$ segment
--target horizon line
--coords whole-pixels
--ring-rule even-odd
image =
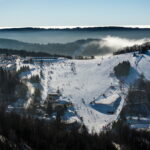
[[[9,27],[7,26],[3,27],[5,26],[1,27],[0,25],[0,29],[8,29],[19,28],[17,29],[22,28],[34,28],[49,29],[68,29],[83,28],[89,28],[104,27],[118,27],[133,28],[142,28],[140,29],[145,28],[150,28],[150,25],[98,25],[100,26],[96,25],[92,25],[90,26],[86,25],[82,26],[84,25],[79,25],[75,26],[19,26]]]

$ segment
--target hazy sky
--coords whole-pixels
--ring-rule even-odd
[[[150,0],[0,0],[0,27],[5,27],[5,26],[9,27],[24,26],[72,26],[83,25],[81,26],[87,25],[91,26],[92,25],[98,25],[96,26],[103,25],[150,25]]]

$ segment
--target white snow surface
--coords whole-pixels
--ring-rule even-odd
[[[112,95],[105,98],[99,100],[94,103],[99,104],[106,104],[110,105],[114,103],[115,102],[118,97],[119,99],[119,95],[117,94],[112,94]]]
[[[111,123],[117,119],[120,112],[124,104],[124,99],[127,93],[129,85],[135,81],[139,77],[142,72],[146,79],[150,80],[150,66],[149,68],[150,60],[150,56],[146,55],[138,54],[135,58],[132,53],[127,54],[117,55],[116,56],[102,57],[90,60],[72,60],[66,59],[54,60],[51,62],[44,62],[42,66],[39,66],[39,64],[29,65],[32,71],[25,76],[29,76],[29,74],[40,74],[41,69],[44,76],[41,81],[42,89],[42,96],[43,102],[49,93],[55,92],[59,89],[62,95],[60,99],[73,103],[77,116],[73,116],[70,120],[79,119],[83,122],[88,129],[90,133],[93,132],[99,133],[103,127]],[[98,100],[102,102],[105,100],[101,100],[104,94],[107,100],[107,104],[114,102],[116,97],[120,96],[121,100],[120,104],[116,110],[114,114],[107,114],[101,111],[96,110],[90,103],[93,101]],[[120,81],[114,76],[113,72],[113,68],[119,63],[126,60],[130,61],[132,68],[129,76],[123,80],[123,84],[124,85],[120,86]],[[20,66],[23,64],[19,63],[18,65]]]

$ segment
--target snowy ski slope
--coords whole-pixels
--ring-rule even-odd
[[[98,132],[105,126],[117,119],[120,112],[122,108],[124,103],[124,99],[127,93],[129,86],[139,77],[142,72],[146,79],[150,80],[150,55],[148,54],[146,55],[138,54],[135,56],[131,53],[125,54],[115,56],[99,57],[95,59],[89,60],[73,60],[65,59],[51,60],[44,62],[41,66],[38,64],[33,65],[29,65],[32,71],[24,75],[26,77],[32,74],[39,74],[42,69],[43,77],[41,81],[42,87],[42,98],[44,102],[48,94],[55,92],[59,89],[62,95],[60,100],[67,101],[73,103],[76,114],[75,116],[68,116],[68,121],[72,119],[79,121],[79,120],[88,127],[89,132]],[[113,68],[119,63],[126,60],[129,60],[131,64],[132,68],[131,67],[130,75],[122,80],[122,83],[116,78],[113,72]],[[121,99],[118,106],[112,109],[115,109],[114,113],[107,112],[107,107],[113,107],[111,103],[115,101],[115,97]],[[106,105],[100,105],[98,104],[102,101],[103,104],[106,98]],[[18,68],[24,64],[18,62]]]

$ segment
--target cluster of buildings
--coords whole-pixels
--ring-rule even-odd
[[[1,54],[0,57],[0,67],[5,68],[3,69],[10,70],[11,71],[16,70],[16,59],[17,59],[20,57],[16,55],[11,55]]]

